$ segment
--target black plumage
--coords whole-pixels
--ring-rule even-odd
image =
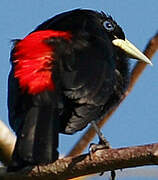
[[[17,135],[17,141],[13,155],[13,159],[12,170],[28,164],[37,164],[53,162],[58,158],[58,133],[72,134],[86,127],[89,122],[98,120],[108,112],[113,107],[118,104],[127,87],[129,80],[129,64],[126,53],[120,48],[111,42],[117,38],[125,41],[125,36],[122,30],[112,18],[107,16],[103,13],[99,13],[95,11],[77,9],[56,16],[48,20],[40,25],[23,40],[20,40],[15,44],[11,54],[12,69],[9,78],[8,102],[9,112],[9,121],[11,126]],[[41,91],[39,80],[37,83],[38,85],[34,91],[36,77],[31,77],[37,74],[43,83],[47,81],[41,73],[51,73],[51,80],[49,80],[49,85],[41,85]],[[41,36],[38,40],[40,43],[40,47],[47,49],[40,54],[41,50],[37,53],[39,57],[29,49],[29,41],[32,48],[38,49],[38,44],[32,45],[37,39],[36,35],[38,31]],[[29,62],[29,70],[25,65],[25,61]],[[24,80],[27,75],[29,76],[28,83]],[[50,54],[45,55],[45,51],[51,51]],[[40,65],[38,59],[46,65]],[[47,32],[53,34],[45,37]],[[27,54],[30,50],[33,56]],[[29,39],[29,37],[35,38],[34,41]],[[36,63],[35,58],[37,61],[37,68],[34,64]],[[36,68],[31,71],[32,66]],[[63,32],[68,34],[63,36]],[[20,62],[24,63],[21,66]]]
[[[50,29],[66,31],[70,31],[72,34],[72,41],[69,45],[61,43],[61,41],[48,39],[48,43],[53,46],[58,47],[55,60],[57,58],[56,65],[58,68],[57,77],[56,79],[61,81],[59,87],[62,88],[60,98],[61,96],[61,103],[63,107],[59,108],[60,114],[60,132],[68,134],[72,134],[79,130],[82,130],[87,124],[93,120],[98,120],[102,116],[110,109],[119,102],[127,86],[129,79],[129,63],[125,54],[118,48],[113,46],[112,41],[115,35],[120,38],[126,39],[122,30],[111,17],[107,17],[104,13],[99,13],[89,10],[74,10],[76,11],[67,12],[61,15],[57,15],[56,17],[37,27],[36,31]],[[105,21],[109,22],[114,28],[112,32],[108,31],[104,25]]]

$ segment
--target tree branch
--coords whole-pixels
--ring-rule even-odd
[[[13,151],[16,139],[16,138],[7,126],[0,120],[0,160],[4,165],[8,165],[9,161],[10,163],[12,153]]]
[[[27,175],[28,171],[22,171],[21,170],[20,175],[16,173],[11,173],[0,175],[0,179],[5,180],[15,180],[13,179],[23,180],[27,177],[27,179],[29,175],[30,179],[43,179],[60,180],[64,180],[81,176],[108,171],[120,169],[148,165],[157,165],[158,163],[158,143],[156,144],[149,144],[149,145],[129,147],[116,149],[106,149],[98,150],[91,155],[87,154],[72,157],[68,157],[61,159],[57,160],[55,163],[46,165],[44,166],[39,166],[39,169],[37,167],[33,168],[33,170]],[[40,174],[39,171],[40,168]]]

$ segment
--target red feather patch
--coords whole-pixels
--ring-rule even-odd
[[[15,72],[14,76],[19,79],[19,83],[21,88],[24,90],[28,90],[28,93],[32,94],[36,94],[41,92],[45,90],[50,90],[50,91],[54,90],[55,86],[53,80],[52,80],[53,58],[53,47],[50,46],[43,41],[52,37],[62,37],[65,39],[70,40],[71,36],[68,32],[56,31],[50,30],[46,30],[44,31],[40,31],[34,32],[25,37],[25,38],[16,44],[15,49],[14,58],[15,68]]]

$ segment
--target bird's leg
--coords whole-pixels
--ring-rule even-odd
[[[91,121],[91,124],[95,130],[99,138],[99,144],[91,144],[89,149],[90,151],[90,158],[92,157],[92,153],[93,153],[98,150],[103,149],[107,149],[111,148],[111,147],[109,143],[106,139],[103,134],[98,127],[95,121]],[[116,174],[114,170],[112,171],[111,172],[111,180],[115,180],[115,178]],[[99,175],[103,175],[105,173],[103,172]]]
[[[108,149],[111,148],[109,143],[106,139],[103,134],[100,130],[96,124],[96,122],[94,121],[92,121],[91,124],[95,130],[99,138],[99,143],[100,145],[104,145],[104,148]],[[99,147],[99,149],[100,149],[100,148]]]

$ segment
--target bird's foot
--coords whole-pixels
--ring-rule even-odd
[[[91,143],[89,147],[89,152],[90,160],[93,160],[93,152],[94,154],[97,150],[108,149],[111,147],[109,145],[108,147],[109,143],[107,146],[107,143],[103,144],[105,143],[102,144],[97,144]],[[112,172],[111,170],[111,175],[110,180],[115,180],[116,174],[114,170]],[[102,172],[98,175],[102,176],[104,173],[105,172]],[[100,141],[98,142],[100,143]]]
[[[111,148],[110,143],[106,140],[107,139],[103,136],[100,137],[99,135],[99,145],[103,145],[105,149],[110,149]]]
[[[97,134],[99,138],[99,144],[93,144],[95,143],[90,144],[89,151],[91,161],[92,159],[92,154],[98,150],[105,149],[109,149],[111,148],[110,144],[104,136],[102,132],[100,130],[96,124],[95,120],[94,122],[93,120],[91,123]],[[115,180],[116,174],[114,170],[112,171],[111,172],[111,176],[110,180]],[[103,175],[104,173],[105,172],[101,172],[100,175]]]
[[[93,160],[92,156],[93,158],[92,154],[93,156],[93,152],[94,153],[98,150],[107,149],[105,145],[103,144],[97,144],[91,143],[89,147],[89,151],[90,159]]]

